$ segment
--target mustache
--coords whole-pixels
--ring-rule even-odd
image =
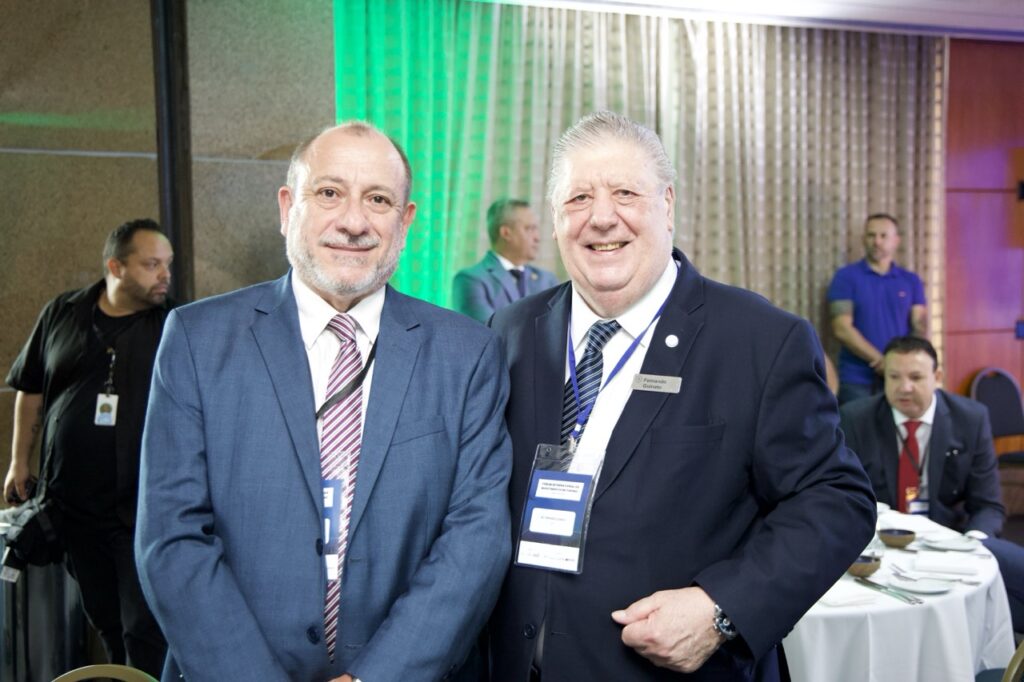
[[[377,248],[380,244],[380,240],[372,235],[366,234],[355,236],[344,233],[337,233],[321,238],[318,242],[319,246],[350,248],[367,249]]]

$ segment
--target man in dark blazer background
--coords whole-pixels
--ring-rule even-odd
[[[1007,590],[1015,631],[1024,631],[1024,548],[1000,538],[1006,511],[1001,501],[999,477],[987,408],[979,402],[941,390],[942,374],[935,349],[929,341],[915,336],[896,337],[886,345],[883,355],[884,393],[844,404],[841,410],[841,424],[849,446],[859,456],[870,479],[878,500],[900,511],[926,514],[932,521],[981,540],[998,559]],[[907,422],[914,423],[916,454],[908,450]],[[903,478],[917,469],[919,474],[908,484]]]
[[[553,273],[530,264],[537,256],[539,241],[539,222],[535,212],[525,200],[502,198],[492,203],[487,212],[487,229],[491,248],[479,262],[458,272],[453,279],[453,309],[481,322],[487,322],[493,313],[519,299],[557,285],[558,281]]]
[[[675,172],[655,133],[614,113],[601,112],[584,118],[564,134],[555,148],[549,191],[559,249],[572,282],[499,311],[491,322],[504,342],[513,384],[507,415],[513,442],[513,554],[516,559],[522,525],[537,528],[522,517],[536,451],[541,444],[574,452],[570,469],[597,478],[580,574],[513,564],[489,626],[493,680],[672,680],[687,672],[695,679],[773,679],[779,674],[775,647],[807,609],[834,583],[872,537],[875,514],[869,483],[854,455],[844,445],[834,398],[827,387],[821,349],[809,324],[751,293],[705,279],[673,245]],[[600,381],[582,377],[590,346],[608,342],[595,352],[603,367]],[[579,365],[568,363],[568,347]]]
[[[145,592],[171,648],[164,679],[223,680],[372,682],[477,678],[478,671],[463,666],[496,598],[509,557],[507,498],[510,445],[503,418],[508,380],[497,337],[487,329],[455,313],[403,295],[388,286],[415,213],[408,162],[398,146],[371,126],[354,121],[325,131],[298,148],[277,201],[292,270],[282,278],[182,307],[170,318],[158,353],[145,431],[136,551]],[[345,380],[334,368],[351,370]]]

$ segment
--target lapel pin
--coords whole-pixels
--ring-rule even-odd
[[[674,348],[678,346],[679,342],[679,338],[674,334],[670,334],[666,336],[665,341],[666,346],[670,348]]]

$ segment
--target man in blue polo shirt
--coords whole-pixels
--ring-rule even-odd
[[[927,337],[927,314],[922,282],[917,275],[896,265],[893,260],[900,243],[898,223],[891,215],[879,213],[869,216],[865,223],[864,241],[866,257],[837,271],[830,285],[827,296],[830,306],[833,333],[842,345],[839,357],[839,404],[880,392],[882,388],[883,355],[881,351],[892,338],[908,335]]]

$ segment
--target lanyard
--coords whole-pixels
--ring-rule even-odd
[[[316,411],[315,418],[318,420],[332,407],[346,398],[361,386],[374,360],[377,342],[376,338],[368,355],[367,360],[358,374],[354,377],[344,386],[326,400],[319,410]]]
[[[915,441],[918,445],[918,450],[921,456],[920,462],[916,461],[912,454],[907,446],[907,438],[903,437],[899,427],[897,427],[897,436],[900,448],[898,457],[902,457],[905,452],[908,459],[917,471],[919,479],[921,478],[923,473],[927,456],[927,451],[921,453],[920,442],[915,432]]]
[[[606,387],[622,368],[634,353],[644,336],[660,317],[668,300],[667,296],[652,319],[640,334],[633,341],[611,371],[591,400],[585,405],[581,405],[576,372],[576,363],[571,334],[571,311],[567,336],[567,351],[569,359],[569,367],[570,379],[577,408],[577,423],[570,437],[574,443],[578,441],[581,433],[588,421],[591,412],[601,391]]]

